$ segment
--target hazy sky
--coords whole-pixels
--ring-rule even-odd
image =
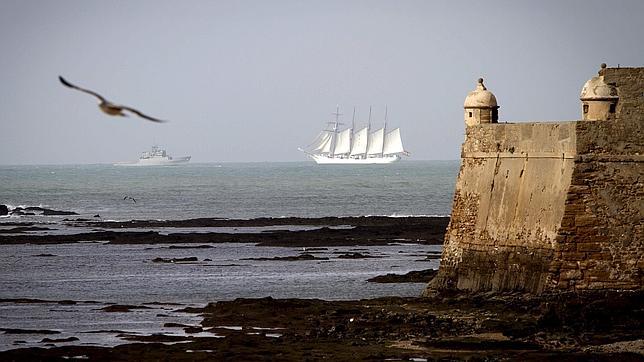
[[[594,75],[603,61],[612,66],[644,66],[644,1],[355,1],[341,0],[301,1],[19,1],[0,0],[0,164],[99,163],[133,160],[154,141],[163,145],[175,156],[192,155],[195,162],[258,161],[294,161],[307,159],[296,149],[311,142],[339,103],[349,123],[353,106],[357,107],[359,124],[366,122],[369,104],[373,106],[375,123],[382,122],[388,104],[390,127],[401,126],[404,145],[412,154],[412,159],[458,159],[464,132],[462,101],[481,75],[500,103],[500,121],[560,120],[580,118],[579,91],[586,80]],[[100,112],[93,97],[63,87],[56,78],[60,74],[75,83],[98,91],[114,102],[134,106],[151,115],[172,121],[164,125],[133,118],[110,117]]]

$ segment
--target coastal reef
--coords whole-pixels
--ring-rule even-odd
[[[643,315],[641,292],[601,292],[544,294],[538,297],[515,293],[461,293],[425,298],[401,298],[395,297],[349,301],[326,301],[314,299],[240,299],[212,303],[202,308],[185,309],[202,316],[200,326],[167,325],[187,329],[186,336],[163,334],[144,335],[121,333],[121,338],[132,343],[111,347],[83,346],[62,346],[21,348],[0,352],[0,360],[57,360],[80,358],[94,361],[219,360],[257,361],[262,360],[298,361],[315,360],[391,360],[395,361],[424,360],[506,360],[539,361],[548,360],[641,361],[644,350],[643,332],[640,325]]]
[[[442,245],[445,230],[449,221],[449,217],[406,217],[394,218],[373,216],[368,217],[280,218],[239,219],[199,219],[158,221],[154,220],[137,220],[120,222],[98,221],[79,219],[69,219],[64,221],[65,233],[38,232],[33,223],[4,223],[8,228],[0,231],[0,244],[60,244],[93,241],[107,242],[113,244],[174,244],[173,248],[193,246],[203,247],[203,244],[224,243],[255,243],[259,246],[302,247],[367,245],[386,245],[390,243],[409,243],[433,245]],[[261,229],[268,227],[277,227],[277,229]],[[55,226],[48,224],[50,228]]]

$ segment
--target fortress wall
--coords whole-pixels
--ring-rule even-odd
[[[644,68],[618,69],[610,68],[605,70],[605,79],[618,87],[620,99],[615,122],[580,122],[576,127],[578,153],[568,195],[553,265],[552,287],[559,289],[637,289],[643,287],[644,249],[643,241],[644,229],[644,136],[641,131],[644,126]]]
[[[575,122],[558,123],[484,124],[468,127],[466,140],[463,146],[461,167],[456,186],[451,222],[448,228],[439,276],[434,280],[434,287],[470,290],[522,290],[536,292],[544,289],[556,243],[557,234],[563,214],[567,191],[573,170],[576,143],[575,136]]]
[[[614,119],[601,121],[580,121],[553,123],[485,124],[469,126],[462,150],[461,168],[457,180],[451,220],[446,234],[442,261],[438,275],[429,285],[427,291],[450,289],[485,291],[517,290],[538,293],[548,290],[639,289],[643,287],[644,249],[643,245],[644,203],[644,68],[609,68],[601,70],[607,83],[613,83],[618,87],[619,98]]]

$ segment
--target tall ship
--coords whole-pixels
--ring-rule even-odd
[[[185,164],[189,162],[191,158],[191,156],[178,157],[174,158],[167,153],[165,149],[161,148],[157,145],[153,145],[151,151],[146,151],[142,153],[138,161],[132,162],[115,163],[114,166],[164,166]]]
[[[309,156],[318,164],[386,164],[398,161],[404,155],[409,157],[409,152],[405,151],[402,143],[400,129],[396,128],[392,130],[387,130],[387,110],[385,110],[384,127],[373,130],[371,126],[371,107],[369,113],[368,125],[356,130],[355,125],[355,108],[353,114],[352,124],[350,128],[340,129],[343,124],[339,122],[340,115],[338,106],[335,113],[335,121],[329,122],[327,128],[321,132],[309,146],[298,149]]]

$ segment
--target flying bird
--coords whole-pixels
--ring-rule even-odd
[[[60,82],[67,87],[78,90],[85,93],[89,94],[99,99],[99,108],[105,113],[109,115],[116,116],[121,116],[125,117],[129,116],[123,111],[127,111],[135,114],[144,119],[155,122],[162,123],[167,121],[162,120],[148,116],[137,110],[128,106],[120,105],[115,104],[109,101],[99,94],[93,91],[79,87],[70,83],[61,76],[59,76]]]
[[[135,204],[136,202],[136,201],[133,197],[129,196],[126,196],[122,199],[124,200],[131,199]]]

